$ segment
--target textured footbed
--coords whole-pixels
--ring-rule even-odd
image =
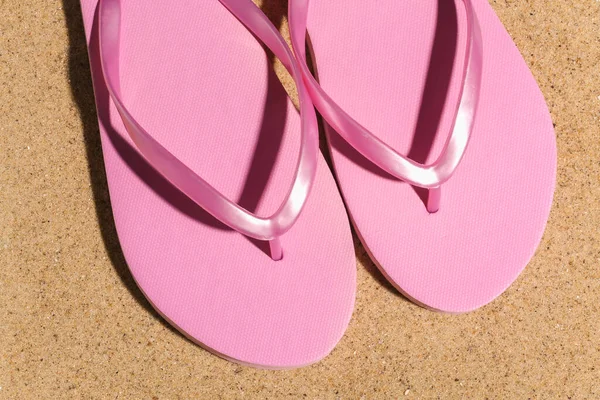
[[[224,357],[251,365],[273,368],[290,368],[309,364],[326,356],[342,337],[353,311],[356,281],[356,265],[348,219],[334,180],[321,156],[312,192],[297,223],[282,237],[283,261],[271,261],[266,244],[254,241],[222,225],[166,182],[136,152],[106,91],[98,60],[96,0],[81,0],[93,74],[104,158],[115,222],[124,255],[137,284],[156,309],[189,338]],[[252,35],[218,2],[184,0],[175,2],[123,1],[122,10],[121,76],[123,96],[136,119],[170,151],[235,202],[263,217],[272,214],[282,202],[292,182],[299,151],[300,117],[271,68],[272,62]]]
[[[552,203],[556,168],[556,145],[552,122],[543,97],[533,77],[515,45],[486,0],[474,0],[475,11],[481,22],[483,37],[483,79],[480,104],[471,141],[462,162],[449,182],[443,185],[441,210],[430,215],[423,205],[424,192],[389,176],[361,156],[329,128],[328,135],[336,175],[349,212],[363,243],[381,270],[399,290],[416,302],[435,310],[457,313],[473,310],[495,299],[516,279],[533,255],[541,239]],[[413,0],[381,0],[369,6],[358,0],[311,0],[308,18],[308,30],[319,80],[325,91],[356,120],[398,151],[421,163],[431,162],[438,156],[450,130],[458,98],[466,45],[465,10],[461,1]]]

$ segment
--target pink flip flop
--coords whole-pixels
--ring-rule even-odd
[[[319,152],[315,112],[290,49],[266,16],[249,0],[152,2],[109,0],[81,0],[92,67],[104,157],[115,222],[124,255],[135,280],[149,301],[168,321],[195,342],[228,359],[255,366],[274,368],[289,368],[311,364],[327,355],[343,335],[352,314],[356,284],[354,251],[345,210],[333,178]],[[301,113],[300,117],[271,69],[270,62],[256,37],[272,50],[297,80]]]
[[[556,145],[553,127],[544,99],[521,55],[486,0],[445,1],[441,0],[402,1],[382,0],[370,4],[357,0],[290,0],[289,9],[292,43],[311,97],[328,124],[327,134],[336,176],[354,225],[369,254],[387,278],[406,296],[427,308],[454,313],[470,311],[487,304],[507,289],[528,263],[540,241],[552,203],[556,169]],[[306,31],[309,36],[319,83],[310,73],[304,56]]]

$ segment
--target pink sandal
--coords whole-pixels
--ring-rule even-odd
[[[327,135],[337,179],[354,225],[369,254],[388,279],[406,296],[431,309],[455,313],[470,311],[487,304],[509,287],[528,263],[540,241],[552,203],[556,168],[556,145],[552,123],[542,95],[521,55],[486,0],[440,1],[432,0],[412,1],[382,0],[370,5],[360,0],[290,0],[289,9],[292,43],[313,101],[330,126]],[[305,58],[305,38],[308,31],[319,83],[310,74]]]
[[[153,2],[108,0],[81,0],[94,81],[105,165],[116,227],[126,260],[139,287],[155,308],[171,323],[191,339],[225,358],[252,365],[273,368],[288,368],[311,364],[327,355],[343,335],[352,313],[355,293],[355,259],[348,221],[334,180],[318,150],[318,137],[315,113],[294,58],[276,29],[250,0]],[[301,113],[300,117],[269,66],[269,61],[253,34],[269,46],[297,80]]]

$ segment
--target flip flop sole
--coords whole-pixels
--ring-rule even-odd
[[[126,260],[136,282],[155,309],[189,338],[225,358],[251,365],[272,368],[290,368],[310,364],[326,356],[342,337],[353,311],[356,277],[354,251],[345,210],[334,180],[321,155],[312,192],[297,222],[282,238],[283,260],[276,262],[269,257],[267,244],[251,240],[221,224],[167,182],[137,153],[107,92],[100,68],[98,48],[97,0],[81,0],[93,74],[105,166],[116,228]],[[271,215],[288,192],[299,155],[300,117],[271,68],[269,59],[256,39],[219,2],[185,1],[152,3],[129,1],[122,3],[121,69],[123,95],[135,117],[161,144],[211,184],[245,208],[260,215]]]
[[[425,193],[388,175],[363,157],[328,127],[328,135],[335,172],[350,215],[363,243],[380,269],[400,291],[418,303],[432,309],[454,313],[470,311],[487,304],[507,289],[529,262],[542,237],[552,203],[556,171],[556,143],[552,122],[542,94],[521,55],[487,1],[475,0],[475,11],[481,23],[483,38],[483,73],[480,104],[471,140],[462,162],[451,179],[442,186],[441,210],[435,214],[427,213],[423,200]],[[466,48],[465,11],[461,2],[384,0],[370,6],[356,0],[311,0],[307,27],[319,81],[324,90],[352,117],[396,150],[423,164],[437,159],[451,129],[460,91],[462,64]]]

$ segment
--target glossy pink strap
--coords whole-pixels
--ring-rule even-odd
[[[401,155],[362,126],[337,105],[326,93],[312,75],[306,63],[305,42],[309,0],[289,0],[289,17],[292,46],[299,61],[304,79],[316,107],[332,127],[351,145],[365,157],[388,173],[413,185],[424,188],[431,189],[428,209],[434,213],[439,208],[440,194],[440,186],[450,178],[462,159],[470,137],[479,100],[482,72],[482,57],[483,47],[480,26],[470,0],[463,0],[467,13],[467,43],[459,104],[456,111],[453,128],[438,159],[430,165],[420,164]]]
[[[289,48],[279,33],[264,14],[249,0],[221,0],[222,4],[226,7],[253,33],[268,46],[282,62],[295,79],[298,89],[301,117],[301,144],[294,182],[282,206],[269,218],[259,218],[228,199],[179,160],[146,132],[130,113],[125,105],[121,95],[119,68],[119,49],[121,22],[121,0],[99,0],[99,32],[102,69],[108,90],[130,136],[140,152],[151,165],[174,185],[196,203],[225,224],[245,235],[262,240],[275,241],[271,246],[273,259],[281,258],[281,248],[277,238],[289,230],[298,217],[309,194],[316,172],[318,149],[318,132],[315,111],[302,79],[300,70]]]

